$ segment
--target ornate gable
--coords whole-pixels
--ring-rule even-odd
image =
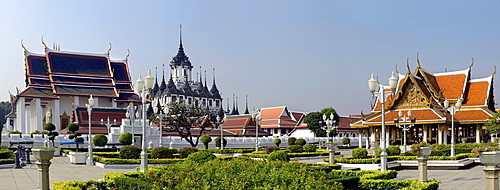
[[[393,101],[389,101],[388,104],[389,109],[399,109],[420,108],[428,107],[431,103],[430,93],[423,91],[425,87],[421,81],[419,81],[409,73],[408,73],[403,81],[402,85],[397,91],[395,97]]]

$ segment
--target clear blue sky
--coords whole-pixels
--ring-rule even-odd
[[[111,58],[124,59],[129,48],[131,52],[129,62],[134,81],[139,74],[145,75],[147,71],[168,63],[177,51],[179,40],[179,24],[183,24],[183,42],[185,50],[195,68],[193,74],[197,73],[200,66],[207,71],[210,87],[212,82],[211,69],[216,68],[217,84],[224,97],[231,97],[234,92],[239,98],[240,113],[244,110],[244,96],[249,95],[250,109],[273,106],[287,105],[291,110],[307,112],[333,106],[341,115],[359,114],[362,109],[367,114],[372,100],[366,83],[372,72],[387,84],[386,80],[397,63],[401,72],[406,72],[405,61],[409,57],[412,72],[416,66],[415,55],[419,51],[422,67],[433,73],[466,69],[474,56],[473,79],[492,75],[494,66],[500,64],[500,1],[427,1],[373,1],[367,0],[347,1],[278,1],[257,0],[249,1],[219,0],[207,1],[38,1],[0,1],[0,51],[1,71],[0,100],[8,100],[8,91],[15,93],[16,86],[24,90],[24,72],[23,51],[20,44],[22,38],[27,49],[33,52],[44,52],[40,38],[44,35],[46,44],[58,43],[63,51],[105,53],[112,42]],[[500,95],[497,87],[496,96]]]

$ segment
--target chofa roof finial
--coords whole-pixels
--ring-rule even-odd
[[[108,55],[109,55],[111,50],[112,50],[112,45],[113,44],[109,43]]]
[[[21,46],[24,50],[25,53],[27,50],[24,45],[23,42],[23,38],[21,41]]]
[[[410,73],[409,58],[408,57],[406,61],[407,69],[407,73]]]
[[[416,60],[418,64],[418,66],[416,67],[420,68],[421,67],[419,59],[419,52],[417,52],[416,56]]]
[[[43,43],[45,50],[47,47],[47,46],[45,42],[44,41],[44,36],[42,36],[41,39],[42,45]]]

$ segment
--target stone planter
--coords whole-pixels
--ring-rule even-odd
[[[88,153],[84,152],[69,152],[70,163],[73,164],[85,164],[86,162],[86,154]]]
[[[53,149],[32,149],[32,151],[34,158],[38,161],[48,161],[52,159],[54,155],[55,150]]]
[[[480,156],[480,159],[481,163],[487,166],[493,166],[500,165],[500,151],[496,151],[492,152],[481,152],[479,158]]]
[[[432,147],[420,147],[420,153],[418,153],[418,157],[428,157],[430,154],[432,150]]]

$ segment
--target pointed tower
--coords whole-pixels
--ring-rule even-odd
[[[235,106],[235,94],[233,94],[233,107],[231,113],[231,115],[236,115],[236,112],[235,109],[236,111]]]
[[[155,67],[155,83],[153,87],[152,92],[153,97],[156,97],[158,93],[159,89],[158,81],[157,72],[157,67]]]
[[[178,52],[176,56],[171,60],[170,65],[171,70],[173,74],[173,79],[176,85],[178,85],[178,82],[183,81],[187,77],[187,81],[191,81],[191,72],[193,67],[192,67],[191,63],[185,53],[183,48],[182,39],[182,24],[180,27],[180,42]]]
[[[213,68],[213,84],[210,91],[211,94],[214,99],[221,99],[221,96],[219,90],[217,88],[215,78],[215,68]]]
[[[246,95],[246,108],[244,114],[250,114],[248,108],[248,95]]]
[[[238,97],[236,97],[236,104],[235,115],[239,115],[238,101]]]
[[[163,71],[162,82],[159,89],[162,94],[164,92],[167,87],[165,81],[165,74],[164,63],[162,66]]]

